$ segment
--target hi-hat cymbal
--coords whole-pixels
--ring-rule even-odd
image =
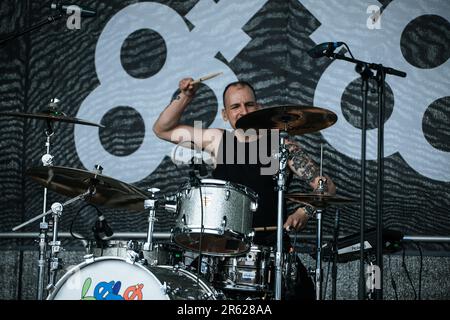
[[[288,105],[284,106],[279,106],[264,108],[247,114],[240,118],[236,123],[236,127],[246,130],[249,129],[277,129],[286,131],[291,135],[297,135],[319,131],[333,125],[337,120],[337,115],[331,111],[319,107],[307,106]]]
[[[65,167],[51,166],[40,166],[28,169],[26,173],[33,179],[45,187],[58,193],[71,197],[75,197],[86,192],[95,182],[95,193],[85,198],[87,202],[94,204],[102,205],[115,208],[124,208],[136,211],[144,211],[144,200],[149,199],[149,195],[138,188],[121,181],[93,172],[77,169]]]
[[[354,203],[356,202],[356,200],[349,198],[333,195],[325,193],[291,193],[284,196],[289,200],[299,203],[308,204],[314,207],[319,208],[324,208],[333,205],[342,205]]]
[[[76,118],[67,116],[65,113],[50,109],[42,112],[33,113],[11,112],[0,112],[0,116],[10,116],[27,118],[31,118],[51,121],[55,121],[72,123],[92,126],[103,127],[103,125]]]

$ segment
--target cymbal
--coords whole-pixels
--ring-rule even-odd
[[[33,113],[11,112],[0,112],[0,116],[10,116],[28,118],[32,118],[51,121],[55,121],[72,123],[92,126],[103,127],[103,125],[76,118],[67,116],[65,113],[49,109],[51,110],[46,110],[42,112]]]
[[[324,208],[333,205],[342,205],[354,203],[357,201],[354,199],[333,195],[325,193],[291,193],[285,195],[286,198],[294,202],[308,204],[314,207],[319,208]]]
[[[56,166],[40,166],[28,169],[26,172],[32,179],[47,188],[63,195],[71,197],[75,197],[85,192],[95,183],[95,193],[85,198],[86,201],[93,204],[102,205],[115,208],[124,208],[136,211],[144,211],[144,200],[149,199],[149,195],[145,192],[133,186],[121,181],[93,172],[72,168]]]
[[[247,114],[240,118],[236,123],[236,127],[246,130],[249,129],[277,129],[286,131],[292,135],[297,135],[319,131],[332,125],[337,121],[337,115],[331,111],[319,107],[307,106],[288,105],[284,106],[277,106],[264,108]]]

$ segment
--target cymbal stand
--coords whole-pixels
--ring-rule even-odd
[[[56,279],[57,272],[61,267],[62,260],[57,256],[63,249],[61,246],[61,241],[58,241],[58,226],[59,220],[62,214],[63,209],[63,205],[57,202],[54,202],[51,207],[53,222],[53,235],[52,240],[49,244],[51,247],[51,253],[49,263],[50,269],[49,267],[50,274],[48,284],[46,288],[49,291],[53,290]]]
[[[282,278],[282,260],[283,236],[283,222],[284,200],[284,196],[286,189],[286,184],[287,176],[286,167],[288,159],[289,152],[287,147],[285,143],[285,140],[289,134],[285,131],[281,130],[279,132],[280,146],[279,144],[280,151],[278,156],[279,162],[279,169],[276,176],[277,182],[278,203],[277,214],[278,212],[277,223],[277,247],[275,261],[275,300],[281,300]]]
[[[26,225],[46,216],[47,215],[52,214],[53,220],[53,240],[49,243],[51,247],[50,266],[50,275],[49,282],[46,289],[50,291],[53,290],[56,278],[56,272],[60,267],[60,260],[57,255],[62,251],[61,243],[58,239],[58,223],[62,214],[63,208],[68,205],[84,198],[95,193],[95,189],[89,188],[87,191],[63,203],[63,204],[56,202],[52,204],[51,209],[13,228],[12,230],[16,231]]]
[[[156,216],[156,207],[157,203],[156,194],[161,190],[157,188],[151,188],[147,190],[151,193],[150,199],[145,200],[144,203],[144,207],[145,209],[149,209],[148,226],[147,237],[147,241],[144,243],[143,250],[148,251],[152,251],[153,249],[153,244],[152,239],[154,227],[154,222],[157,221]]]
[[[49,226],[44,215],[39,226],[40,231],[39,236],[39,248],[38,271],[38,277],[37,300],[44,300],[44,289],[45,265],[47,253],[47,233]],[[46,152],[41,158],[43,166],[53,166],[53,157],[50,153],[50,145],[51,147],[50,139],[54,134],[51,121],[47,119],[47,129],[45,130],[46,140],[45,146]],[[47,195],[48,189],[44,187],[43,202],[43,213],[47,212]],[[51,100],[50,104],[50,108],[54,108],[59,100],[55,98]]]
[[[316,300],[322,300],[322,284],[323,278],[322,261],[322,257],[321,253],[322,249],[322,208],[316,208],[315,215],[317,223],[316,230],[316,263],[315,278],[315,282]]]
[[[323,208],[316,208],[315,212],[315,216],[317,221],[316,232],[316,259],[315,282],[316,300],[322,300],[322,285],[323,279],[322,256],[322,216]],[[319,184],[315,192],[323,194],[327,191],[326,179],[320,178],[318,182]],[[321,178],[323,174],[322,170],[323,150],[323,145],[321,145],[321,152],[320,171],[319,175]]]

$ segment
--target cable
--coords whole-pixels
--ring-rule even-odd
[[[89,238],[81,237],[76,236],[73,232],[73,226],[76,219],[82,210],[89,206],[95,207],[94,208],[98,211],[96,212],[100,212],[98,208],[95,206],[91,204],[87,204],[80,208],[73,218],[71,222],[71,223],[69,231],[71,235],[74,239],[81,240],[87,240],[91,241],[93,239]]]
[[[325,299],[326,297],[327,287],[329,276],[330,269],[331,263],[331,256],[328,261],[327,272],[325,283],[324,291],[323,296]]]
[[[420,260],[419,277],[419,283],[418,296],[418,300],[421,300],[421,292],[422,278],[423,260],[423,255],[422,250],[420,244],[421,243],[415,243],[419,251],[420,255]]]
[[[391,284],[394,291],[396,301],[397,300],[399,300],[398,297],[398,295],[396,283],[393,277],[391,265],[391,255],[388,255],[388,265],[391,278]]]
[[[403,251],[402,258],[402,265],[404,269],[407,276],[408,280],[410,283],[414,293],[414,300],[417,300],[417,294],[413,283],[406,265],[405,260],[405,248],[402,244]]]

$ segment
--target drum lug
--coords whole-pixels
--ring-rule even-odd
[[[132,250],[127,250],[126,255],[126,259],[125,259],[127,263],[134,264],[138,261],[139,261],[139,253],[136,252]]]
[[[88,254],[83,257],[86,263],[93,263],[94,261],[94,255],[92,254]]]
[[[227,218],[228,217],[224,216],[223,217],[220,228],[219,230],[222,235],[225,231],[225,228],[227,224]]]
[[[247,234],[247,239],[251,240],[250,241],[250,243],[253,238],[255,234],[254,230],[253,232],[252,230],[251,232]]]
[[[164,282],[161,286],[161,293],[164,294],[168,294],[168,293],[170,290],[170,288],[168,287],[166,282]]]
[[[225,193],[225,200],[227,201],[229,199],[230,195],[230,190],[227,189]]]
[[[166,211],[170,213],[175,214],[177,213],[177,204],[167,204],[167,202],[164,206]]]
[[[253,212],[256,212],[258,208],[258,203],[256,202],[251,202],[250,206],[250,210]]]

